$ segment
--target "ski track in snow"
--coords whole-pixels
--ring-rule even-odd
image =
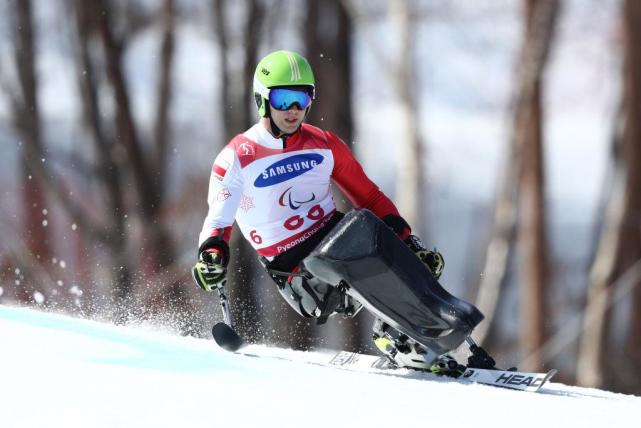
[[[498,427],[561,426],[602,427],[633,426],[641,411],[641,397],[550,383],[538,393],[521,392],[474,384],[464,384],[436,377],[428,379],[409,371],[357,371],[324,366],[328,352],[303,352],[253,345],[245,350],[257,357],[231,354],[218,348],[213,341],[182,337],[148,327],[121,327],[27,309],[0,306],[1,375],[0,380],[0,427],[287,427],[373,427],[446,425],[450,426]]]

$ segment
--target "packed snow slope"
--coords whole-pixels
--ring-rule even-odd
[[[324,353],[298,352],[253,345],[251,351],[261,357],[236,355],[219,349],[212,340],[181,337],[147,327],[121,327],[19,308],[0,306],[0,427],[279,427],[401,427],[405,426],[492,427],[614,427],[635,425],[641,412],[641,397],[630,396],[551,383],[538,393],[519,392],[472,384],[463,384],[434,377],[426,380],[408,372],[352,371],[308,363],[324,359]]]

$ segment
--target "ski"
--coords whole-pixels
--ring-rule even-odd
[[[558,372],[555,368],[545,373],[536,373],[512,371],[481,369],[468,368],[461,377],[462,379],[477,383],[517,390],[536,392]]]
[[[237,351],[246,345],[246,343],[236,332],[233,327],[228,299],[224,291],[223,287],[219,287],[218,290],[220,303],[224,322],[217,322],[212,328],[212,335],[218,346],[228,351],[233,352]]]
[[[545,373],[536,373],[488,369],[484,369],[468,368],[460,378],[453,378],[441,377],[448,380],[482,384],[492,386],[532,392],[536,392],[558,372],[555,368]],[[369,368],[381,370],[396,370],[394,366],[389,365],[385,357],[380,357],[372,355],[367,355],[344,351],[340,351],[329,362],[330,365],[355,369],[365,369]],[[415,371],[418,375],[420,373],[430,377],[435,375],[429,372]]]
[[[448,382],[472,383],[523,391],[538,392],[558,371],[553,369],[545,373],[535,373],[503,370],[468,368],[459,378],[440,376],[429,372],[407,368],[397,368],[391,365],[386,357],[345,351],[340,351],[329,354],[313,353],[276,348],[250,346],[238,336],[234,330],[224,323],[214,325],[213,332],[215,341],[223,349],[243,356],[264,358],[295,362],[326,367],[334,367],[354,371],[362,371],[377,374],[388,372],[398,371],[399,375],[413,378],[432,379],[437,379]],[[304,358],[297,357],[304,354]]]

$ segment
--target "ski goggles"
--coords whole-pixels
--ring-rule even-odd
[[[293,105],[298,104],[299,108],[303,110],[307,108],[312,103],[312,98],[310,94],[303,90],[297,90],[282,88],[275,88],[270,90],[269,97],[269,102],[272,107],[277,110],[284,111],[289,110]]]

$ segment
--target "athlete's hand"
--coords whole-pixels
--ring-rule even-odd
[[[195,265],[192,271],[193,278],[199,287],[206,291],[213,291],[226,285],[226,264],[221,254],[213,250],[205,250],[200,253],[198,262]]]
[[[441,253],[436,250],[428,250],[417,236],[411,235],[404,241],[410,248],[428,268],[434,277],[434,278],[438,280],[442,274],[444,267],[444,259]]]

